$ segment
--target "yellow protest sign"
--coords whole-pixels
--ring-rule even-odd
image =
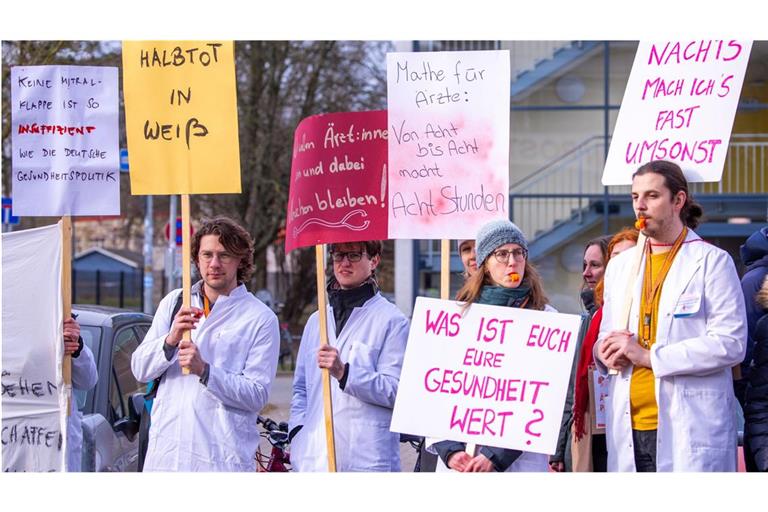
[[[159,194],[241,193],[241,187],[235,73],[233,41],[123,41],[122,46],[124,95],[131,187],[131,193],[135,195]]]

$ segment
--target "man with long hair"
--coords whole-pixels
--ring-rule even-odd
[[[610,260],[605,276],[603,319],[594,352],[598,368],[605,375],[610,368],[620,372],[612,377],[606,406],[608,462],[608,471],[736,471],[737,438],[731,368],[743,360],[746,347],[746,329],[744,301],[734,263],[728,253],[703,241],[693,230],[703,212],[700,206],[692,201],[685,177],[679,166],[669,161],[654,161],[640,167],[633,177],[632,188],[633,207],[642,231],[648,237],[645,246],[630,249]],[[628,326],[620,324],[628,286],[633,297]],[[631,262],[638,252],[643,251],[640,275],[631,275]]]

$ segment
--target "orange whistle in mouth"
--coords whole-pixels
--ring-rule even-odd
[[[636,221],[634,225],[635,229],[640,230],[641,230],[645,229],[646,225],[646,221],[645,217],[641,217],[636,220]]]
[[[509,279],[514,282],[516,282],[520,280],[520,276],[519,274],[515,272],[512,272],[508,274]]]

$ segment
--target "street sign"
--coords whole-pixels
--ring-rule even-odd
[[[120,167],[120,172],[128,172],[129,170],[128,156],[128,152],[126,148],[121,148],[119,153]]]
[[[20,217],[13,215],[12,210],[12,198],[6,197],[2,197],[2,224],[16,225],[20,223]]]
[[[182,219],[180,216],[176,218],[175,236],[176,246],[181,248],[182,242]],[[166,223],[164,232],[166,240],[170,240],[170,228],[169,223]],[[194,234],[194,229],[190,224],[190,236]]]

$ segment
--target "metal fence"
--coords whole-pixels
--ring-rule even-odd
[[[603,136],[593,136],[524,179],[511,186],[510,194],[511,200],[510,209],[511,217],[532,240],[556,227],[560,223],[580,218],[589,204],[590,196],[605,195],[629,197],[631,186],[617,186],[603,187],[601,181],[604,165],[606,143]],[[693,194],[753,194],[768,193],[768,134],[733,134],[730,142],[721,181],[716,183],[692,183],[690,189]]]
[[[143,287],[143,272],[118,272],[77,270],[73,268],[72,283],[72,302],[80,304],[96,304],[143,311],[144,306]]]

